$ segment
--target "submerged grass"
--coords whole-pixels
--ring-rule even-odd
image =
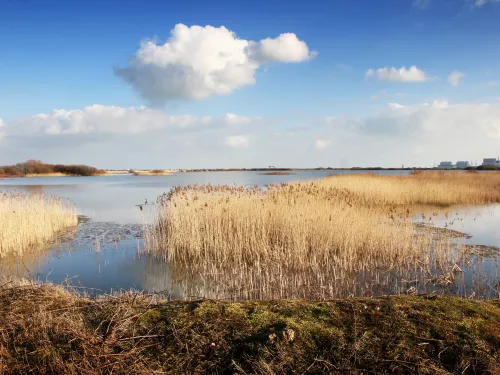
[[[301,300],[288,300],[232,302],[206,300],[186,302],[167,302],[154,295],[127,293],[117,296],[106,296],[96,299],[81,297],[58,286],[15,282],[0,286],[0,373],[5,375],[26,373],[49,374],[186,374],[285,374],[289,373],[312,374],[326,373],[335,374],[497,374],[500,370],[500,305],[498,301],[478,301],[430,296],[394,296],[382,298],[334,300],[323,302],[308,302]]]
[[[431,173],[427,172],[401,177],[366,175],[331,176],[314,182],[301,182],[260,187],[215,186],[211,185],[176,187],[158,199],[160,206],[155,226],[146,237],[146,250],[163,256],[172,266],[172,275],[189,290],[189,284],[199,286],[187,293],[220,298],[330,298],[406,291],[409,287],[408,282],[416,281],[421,287],[436,278],[436,272],[443,274],[450,273],[458,257],[452,250],[456,245],[448,235],[437,236],[431,228],[414,224],[413,217],[419,209],[433,210],[457,204],[482,204],[500,201],[500,175],[487,173]]]
[[[33,248],[43,246],[53,239],[57,233],[66,228],[76,226],[78,220],[75,207],[67,201],[57,197],[42,194],[4,193],[0,193],[0,258],[9,255],[22,255],[23,252]]]

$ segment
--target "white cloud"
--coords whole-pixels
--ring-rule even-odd
[[[237,135],[233,136],[228,136],[225,141],[226,145],[233,148],[241,148],[248,147],[249,145],[249,137],[246,135]]]
[[[317,52],[310,52],[306,42],[300,41],[294,33],[281,34],[275,39],[267,38],[258,42],[238,38],[235,33],[224,27],[202,26],[188,26],[178,23],[171,32],[171,37],[163,44],[150,40],[143,41],[139,49],[131,58],[126,68],[116,68],[114,73],[130,84],[146,99],[154,103],[161,103],[173,99],[186,99],[203,100],[210,96],[228,94],[238,88],[255,83],[255,73],[261,64],[270,62],[283,63],[301,62],[314,58]]]
[[[494,87],[500,85],[500,81],[493,81],[495,80],[487,82],[486,86],[490,87]]]
[[[427,137],[443,144],[452,146],[456,142],[463,141],[465,149],[474,150],[472,139],[479,137],[483,139],[491,137],[500,138],[500,105],[486,103],[480,104],[451,104],[446,101],[436,100],[431,103],[426,103],[415,105],[405,106],[395,103],[390,103],[387,110],[365,118],[358,127],[359,132],[382,135],[394,138],[408,137],[411,133],[416,136]],[[476,150],[481,150],[481,142],[478,142]],[[450,134],[454,135],[450,138]]]
[[[164,112],[148,108],[92,106],[76,110],[58,110],[6,123],[2,126],[6,137],[0,147],[0,160],[8,164],[34,157],[49,162],[84,163],[106,168],[178,168],[253,167],[273,165],[296,167],[339,166],[339,157],[348,158],[350,166],[432,166],[433,161],[447,160],[477,160],[497,154],[500,140],[500,101],[495,100],[490,103],[454,103],[443,100],[436,100],[428,103],[412,104],[390,103],[367,116],[349,117],[334,113],[326,117],[297,120],[293,118],[277,121],[271,119],[230,114],[219,116],[169,115]],[[228,146],[239,150],[228,157]]]
[[[260,122],[262,118],[252,118],[228,113],[220,117],[183,115],[169,115],[162,111],[144,107],[128,107],[106,106],[97,104],[76,110],[55,110],[49,113],[43,113],[19,120],[12,124],[12,132],[19,135],[27,135],[42,134],[55,136],[60,135],[97,134],[137,134],[149,131],[167,128],[184,129],[206,127],[247,125]]]
[[[284,33],[273,39],[269,38],[263,39],[258,43],[250,42],[250,52],[257,61],[265,63],[266,62],[284,62],[288,63],[305,61],[313,58],[317,56],[317,52],[313,51],[311,52],[305,42],[299,40],[295,34],[291,33]]]
[[[448,82],[454,87],[458,86],[460,82],[460,81],[464,76],[464,74],[457,70],[454,70],[448,77]]]
[[[321,150],[327,148],[329,145],[330,147],[331,141],[329,140],[319,139],[315,141],[315,145],[314,143],[316,149]]]
[[[472,7],[477,7],[479,8],[487,4],[488,3],[500,3],[500,0],[474,0]]]
[[[403,66],[399,69],[394,67],[388,68],[389,67],[380,68],[376,70],[370,69],[366,72],[365,77],[368,78],[374,77],[379,80],[391,82],[398,82],[402,83],[407,82],[424,82],[430,80],[430,78],[424,71],[419,69],[414,65],[407,69],[407,68]]]
[[[0,142],[5,136],[5,127],[6,127],[4,122],[2,118],[0,118]]]

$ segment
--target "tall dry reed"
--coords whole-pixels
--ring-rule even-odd
[[[292,297],[321,298],[407,290],[415,279],[425,288],[426,280],[436,280],[435,272],[450,278],[449,272],[456,259],[455,244],[446,232],[436,233],[424,227],[415,225],[413,218],[417,207],[437,208],[457,204],[474,204],[500,201],[500,174],[466,173],[424,173],[401,177],[364,175],[333,176],[316,181],[247,188],[232,186],[197,186],[177,187],[157,199],[160,206],[155,228],[146,237],[147,251],[161,255],[171,264],[172,276],[185,285],[186,293],[216,296],[236,296],[246,298]]]
[[[43,246],[53,239],[58,232],[66,228],[74,226],[77,224],[76,208],[68,201],[57,197],[40,194],[26,194],[15,192],[10,193],[0,193],[0,258],[10,254],[19,255],[30,249]]]
[[[319,187],[328,190],[328,194],[335,194],[338,198],[351,204],[367,206],[410,206],[414,207],[423,205],[443,207],[443,206],[493,203],[500,202],[500,173],[494,172],[414,172],[406,176],[384,176],[369,174],[333,175],[313,183]]]

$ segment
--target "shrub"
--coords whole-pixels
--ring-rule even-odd
[[[482,165],[475,168],[478,170],[498,170],[500,169],[496,166],[492,165]]]
[[[104,171],[97,169],[97,168],[85,165],[64,165],[60,164],[54,165],[44,163],[38,160],[29,160],[25,162],[16,164],[15,166],[8,166],[0,167],[0,175],[16,177],[24,176],[28,174],[44,174],[59,173],[78,176],[91,176],[104,173]]]

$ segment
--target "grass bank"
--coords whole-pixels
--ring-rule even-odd
[[[207,300],[187,302],[166,302],[154,296],[130,293],[93,299],[83,298],[54,285],[12,284],[0,285],[0,373],[7,375],[26,373],[49,374],[148,374],[156,373],[229,374],[317,374],[321,373],[342,374],[382,373],[401,374],[497,374],[500,370],[500,301],[478,301],[430,296],[400,296],[366,299],[350,299],[313,302],[298,300],[249,301],[240,303]]]
[[[26,251],[34,248],[43,246],[53,239],[58,232],[66,228],[77,225],[77,220],[76,209],[72,204],[65,200],[57,197],[40,194],[4,193],[0,192],[0,258],[10,254],[19,255]]]
[[[132,173],[137,176],[165,176],[170,175],[176,171],[168,170],[134,170]]]
[[[402,177],[367,175],[349,175],[328,177],[320,180],[249,188],[213,185],[176,187],[158,199],[160,207],[155,227],[146,236],[147,251],[161,255],[173,265],[172,276],[189,289],[188,282],[197,279],[201,287],[190,294],[224,298],[236,296],[245,299],[289,298],[298,297],[315,299],[343,297],[351,295],[375,295],[405,291],[412,286],[410,282],[423,290],[434,280],[454,280],[455,263],[460,260],[460,252],[451,251],[456,246],[445,232],[436,233],[429,227],[414,225],[415,214],[423,209],[428,216],[436,215],[439,209],[457,204],[484,204],[500,201],[500,175],[487,173],[440,173],[424,172]]]

